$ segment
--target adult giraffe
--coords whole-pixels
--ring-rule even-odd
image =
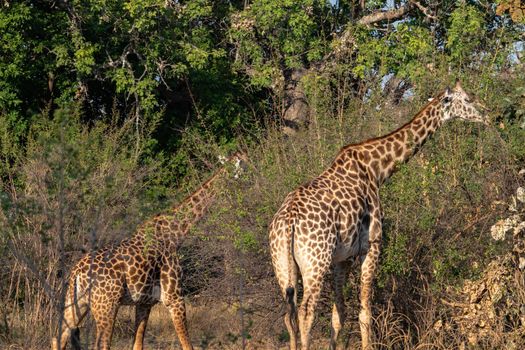
[[[363,350],[371,347],[371,312],[370,303],[373,280],[378,262],[382,233],[382,213],[379,195],[379,186],[393,174],[398,163],[406,162],[445,121],[456,118],[477,122],[487,123],[458,81],[452,91],[448,88],[427,104],[411,121],[388,135],[343,147],[330,167],[317,177],[288,194],[269,227],[269,240],[272,262],[282,293],[288,305],[285,321],[290,337],[290,348],[295,350],[297,346],[297,331],[301,334],[301,348],[306,350],[309,346],[309,335],[325,275],[332,265],[334,269],[334,286],[335,302],[333,306],[330,349],[335,349],[338,335],[345,319],[343,289],[349,269],[351,257],[361,256],[360,305],[359,319]],[[299,273],[303,282],[303,298],[297,315],[296,311],[297,297],[296,286]]]
[[[70,275],[60,338],[52,339],[52,350],[64,349],[71,335],[90,309],[96,322],[96,341],[95,346],[97,350],[106,350],[110,348],[114,320],[120,305],[135,305],[135,334],[133,350],[142,350],[145,331],[151,307],[160,301],[168,308],[183,350],[192,350],[186,324],[185,308],[181,286],[182,270],[177,257],[177,248],[190,229],[205,213],[218,191],[217,186],[225,176],[233,174],[236,179],[246,159],[244,155],[237,153],[226,160],[226,165],[222,167],[195,191],[167,214],[161,214],[140,226],[135,235],[115,246],[105,247],[97,251],[85,255],[75,266]]]

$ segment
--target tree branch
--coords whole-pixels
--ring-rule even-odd
[[[367,25],[376,23],[387,20],[391,21],[396,20],[402,17],[415,7],[416,7],[428,18],[433,20],[437,20],[436,16],[432,14],[431,10],[425,7],[419,2],[415,0],[409,0],[407,3],[399,7],[399,8],[386,11],[378,11],[370,14],[363,17],[357,21],[358,24]]]
[[[438,19],[434,14],[433,16],[432,11],[422,5],[421,4],[420,2],[413,0],[409,1],[415,6],[428,18],[432,20],[436,20]]]
[[[407,2],[398,8],[385,11],[378,11],[364,16],[355,22],[358,24],[363,25],[370,25],[385,21],[395,21],[400,19],[407,15],[412,10],[415,8],[419,9],[425,16],[432,20],[437,20],[437,17],[433,14],[431,10],[425,7],[419,2],[416,0],[408,0]],[[341,55],[355,47],[355,42],[353,36],[353,26],[349,25],[338,37],[339,41],[335,48],[326,56],[324,61],[328,60],[332,57]],[[321,68],[325,66],[324,63],[320,65]]]
[[[398,19],[402,17],[409,12],[412,8],[412,2],[409,2],[396,9],[385,11],[378,11],[365,16],[358,20],[357,23],[363,25],[368,25],[387,20],[394,20]]]

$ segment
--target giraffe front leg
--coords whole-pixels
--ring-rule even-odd
[[[372,319],[370,302],[372,297],[373,287],[372,285],[376,270],[379,256],[379,243],[370,243],[370,249],[363,262],[361,268],[361,283],[360,299],[361,309],[359,315],[359,320],[362,342],[362,349],[371,349],[371,319]]]
[[[371,217],[370,225],[369,248],[361,265],[360,298],[361,309],[359,315],[359,320],[362,342],[362,349],[370,349],[372,340],[371,325],[372,316],[371,311],[371,301],[373,289],[373,282],[376,272],[378,264],[380,250],[382,229],[380,216]]]
[[[135,306],[135,336],[133,350],[143,350],[143,344],[144,336],[148,320],[152,305],[146,305],[140,304]]]
[[[168,257],[170,258],[165,258],[163,267],[161,269],[161,274],[160,278],[161,284],[161,300],[168,309],[170,313],[175,329],[183,350],[193,350],[187,327],[186,314],[185,306],[182,294],[181,279],[182,281],[182,270],[177,257]]]
[[[186,314],[185,305],[181,296],[175,300],[167,306],[169,310],[175,329],[183,350],[192,350],[193,348],[190,340],[189,333],[187,327]]]
[[[339,333],[344,324],[346,316],[346,310],[343,289],[349,272],[350,262],[345,261],[343,262],[336,263],[334,268],[333,285],[335,297],[335,301],[333,305],[332,311],[331,334],[330,350],[335,350]]]

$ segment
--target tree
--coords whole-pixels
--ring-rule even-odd
[[[24,0],[15,2],[4,1],[0,13],[0,114],[19,135],[19,142],[23,143],[33,118],[39,118],[40,112],[47,109],[53,116],[53,110],[67,106],[74,100],[80,103],[84,122],[91,123],[97,120],[110,118],[115,108],[122,117],[133,116],[135,125],[136,148],[155,146],[157,152],[164,150],[176,151],[180,144],[180,131],[189,125],[204,129],[222,143],[231,142],[235,129],[244,118],[251,117],[250,106],[252,91],[245,91],[242,83],[243,79],[232,72],[224,37],[226,32],[230,9],[230,2],[203,0],[177,1],[153,0],[127,1],[123,0],[53,1]],[[144,145],[141,133],[160,121],[165,128],[156,128],[155,137],[156,145]]]
[[[364,98],[371,84],[364,84],[372,78],[381,83],[397,100],[412,87],[425,70],[434,69],[440,56],[451,66],[463,63],[468,65],[464,55],[479,55],[487,32],[494,33],[503,27],[512,29],[501,24],[488,2],[446,1],[442,2],[409,0],[397,2],[381,1],[325,1],[313,0],[291,1],[256,0],[233,15],[231,30],[232,43],[235,47],[235,60],[237,67],[250,75],[252,85],[269,87],[279,102],[279,108],[285,127],[285,132],[289,133],[308,122],[309,105],[302,81],[309,74],[327,74],[335,66],[346,66],[355,97]]]

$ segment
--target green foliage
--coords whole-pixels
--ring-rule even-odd
[[[38,104],[48,96],[48,74],[52,74],[54,70],[54,65],[50,56],[54,53],[60,39],[60,32],[65,30],[63,14],[54,13],[44,14],[39,6],[33,6],[27,1],[21,1],[2,8],[0,14],[0,112],[11,116],[12,122],[18,121],[27,110],[34,112],[38,110]],[[21,130],[27,122],[27,116],[20,121]],[[63,61],[59,54],[65,50],[58,49],[56,53],[59,61]],[[57,84],[65,84],[60,79]]]
[[[448,29],[447,42],[446,46],[450,53],[450,59],[461,64],[465,62],[469,55],[475,54],[479,51],[480,47],[486,36],[486,23],[483,13],[474,6],[470,5],[466,2],[461,2],[459,6],[450,14],[450,26]]]
[[[299,68],[308,63],[318,61],[326,53],[328,40],[328,33],[324,32],[324,22],[329,9],[326,2],[313,0],[292,1],[258,0],[235,15],[230,32],[232,39],[237,47],[238,56],[237,63],[242,68],[250,67],[253,72],[251,81],[254,85],[268,87],[282,76],[281,68]]]
[[[137,117],[136,136],[160,120],[167,128],[158,128],[154,134],[157,153],[168,151],[171,156],[164,155],[167,162],[182,145],[180,141],[181,130],[190,127],[217,138],[221,144],[231,143],[241,122],[244,128],[254,124],[253,111],[258,108],[257,102],[251,104],[253,91],[246,91],[243,86],[244,78],[233,75],[224,44],[225,31],[221,29],[221,20],[227,17],[231,9],[229,4],[200,0],[188,1],[182,4],[156,0],[132,1],[107,1],[103,0],[75,1],[57,4],[24,0],[3,6],[0,16],[0,115],[8,120],[9,127],[17,130],[17,142],[24,142],[34,117],[38,120],[40,111],[64,108],[76,100],[83,113],[83,122],[92,123],[98,120],[111,118],[111,111],[115,109],[123,116],[133,114]],[[136,144],[147,148],[152,145],[140,145],[141,139]]]
[[[446,284],[455,284],[459,281],[461,281],[465,278],[469,277],[471,273],[470,269],[471,267],[467,263],[471,258],[463,252],[453,247],[448,247],[443,251],[441,251],[439,255],[432,261],[432,271],[435,281],[435,285],[441,287]]]
[[[426,65],[431,61],[435,49],[432,45],[432,38],[430,30],[420,26],[416,23],[412,22],[406,22],[397,25],[385,35],[381,35],[380,33],[361,26],[355,29],[355,35],[360,49],[352,72],[358,77],[363,78],[373,73],[379,66],[379,74],[382,75],[393,73],[403,78],[410,78],[414,79],[421,75],[420,71],[426,69]]]
[[[503,112],[500,118],[494,121],[499,124],[501,137],[506,141],[509,149],[516,158],[517,160],[521,161],[525,160],[525,145],[522,141],[525,137],[525,86],[524,81],[519,81],[519,83],[513,86],[509,87],[509,93],[501,99],[501,101]]]
[[[385,235],[384,240],[384,248],[382,252],[382,256],[378,279],[378,284],[380,287],[384,287],[388,276],[394,276],[394,278],[407,274],[409,270],[410,259],[408,252],[408,242],[409,238],[408,235],[402,234],[398,234],[393,237],[389,235]]]
[[[25,152],[19,152],[11,165],[17,169],[16,177],[17,181],[9,187],[4,187],[4,194],[10,193],[10,198],[20,197],[15,201],[17,213],[12,221],[4,222],[5,232],[12,234],[38,234],[45,240],[55,242],[59,239],[59,233],[63,232],[68,241],[73,244],[75,237],[87,240],[87,233],[96,230],[98,218],[112,212],[118,216],[126,212],[138,211],[137,220],[159,208],[159,203],[155,203],[161,193],[148,197],[153,193],[144,191],[144,186],[150,182],[155,183],[163,171],[152,172],[159,164],[154,160],[138,156],[134,147],[133,133],[129,133],[129,123],[122,126],[97,122],[89,128],[81,125],[81,117],[73,106],[70,108],[56,111],[52,119],[44,115],[31,125],[28,135]],[[130,229],[137,221],[124,221],[117,218],[112,224],[111,230],[117,231],[123,227]],[[33,215],[39,218],[27,227],[27,217]],[[2,139],[4,144],[9,138],[9,132],[4,132]]]
[[[95,241],[106,242],[128,237],[139,222],[196,188],[216,164],[216,158],[242,147],[248,149],[251,165],[243,178],[225,182],[219,199],[202,224],[190,232],[199,246],[181,254],[196,265],[196,279],[219,279],[230,271],[245,271],[247,289],[262,284],[275,287],[267,252],[267,226],[288,192],[325,170],[341,146],[386,133],[407,121],[426,100],[459,77],[467,90],[491,107],[492,128],[455,122],[445,125],[381,190],[386,223],[379,279],[383,301],[390,295],[421,300],[420,291],[431,285],[435,293],[472,275],[472,261],[481,265],[503,249],[504,243],[488,242],[487,227],[502,215],[497,204],[505,201],[516,188],[516,171],[525,159],[525,113],[522,34],[519,8],[495,7],[471,1],[419,2],[430,9],[435,19],[414,8],[399,21],[384,21],[365,26],[358,25],[359,19],[378,11],[389,10],[393,3],[379,0],[368,1],[364,12],[349,1],[286,0],[228,1],[101,0],[48,2],[23,0],[4,2],[0,12],[0,192],[1,250],[9,237],[26,250],[54,287],[59,284],[57,267],[60,233],[64,233],[66,251],[71,255]],[[292,73],[301,72],[301,82],[310,110],[309,125],[292,137],[283,138],[276,123],[287,106],[286,92]],[[27,276],[27,291],[3,298],[18,305],[43,302],[30,293],[35,283]],[[1,254],[4,280],[14,265],[11,255]],[[219,259],[195,259],[205,251]]]

